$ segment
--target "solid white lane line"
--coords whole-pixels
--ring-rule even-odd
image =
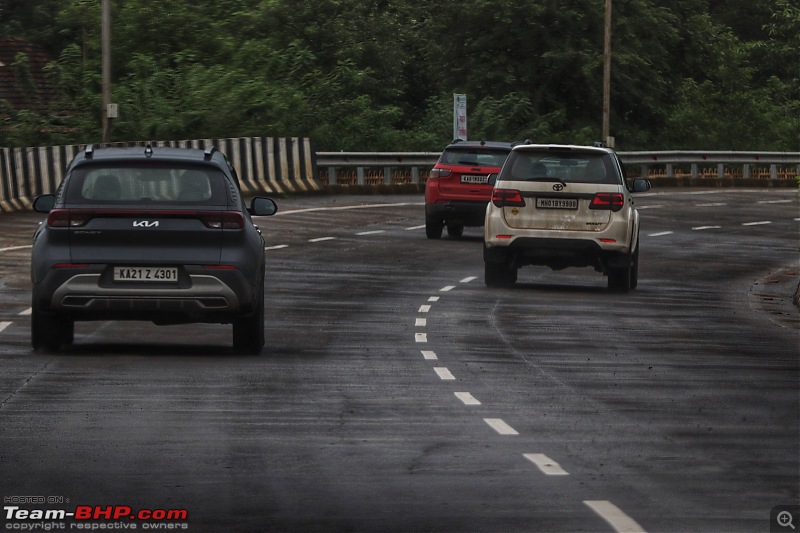
[[[355,234],[358,236],[364,236],[369,235],[386,233],[386,231],[384,230],[371,230],[373,231],[369,231],[359,232]]]
[[[437,360],[438,358],[434,351],[422,350],[421,353],[426,360]]]
[[[427,334],[425,333],[415,333],[415,342],[418,343],[427,343]]]
[[[455,380],[455,378],[451,372],[445,367],[434,367],[434,370],[441,380]]]
[[[520,434],[509,425],[501,419],[497,418],[484,418],[484,421],[494,430],[501,435],[518,435]]]
[[[421,225],[417,226],[409,227],[405,228],[405,231],[410,231],[417,230],[421,229],[425,227],[425,225]]]
[[[21,246],[12,246],[1,248],[0,247],[0,252],[12,251],[32,248],[32,245],[25,245]]]
[[[524,454],[524,457],[536,465],[543,474],[548,475],[555,475],[559,476],[570,475],[566,471],[561,468],[559,464],[543,454],[537,453],[528,453]]]
[[[439,296],[430,296],[427,301],[430,302],[438,302],[440,298]],[[430,307],[429,305],[428,307]]]
[[[460,279],[460,283],[469,283],[477,279],[475,276],[469,276],[471,277],[467,277],[461,280]]]
[[[415,325],[415,327],[426,327],[427,323],[427,320],[424,318],[416,318]]]
[[[12,324],[12,322],[4,321],[5,322],[0,322],[0,332],[1,332],[6,329],[6,328]]]
[[[619,533],[642,533],[646,530],[616,506],[609,501],[587,500],[583,502],[589,507]]]
[[[283,211],[279,211],[273,216],[283,216],[291,214],[298,214],[314,212],[337,211],[361,209],[381,208],[390,207],[421,206],[425,203],[384,203],[382,204],[365,204],[345,206],[321,207],[305,208]]]
[[[440,288],[440,292],[448,292],[454,289],[456,287],[454,286],[446,286],[441,289]]]
[[[468,392],[454,392],[455,396],[464,403],[464,405],[470,406],[473,405],[481,405],[481,402],[479,401],[473,396]]]
[[[430,310],[431,306],[429,305],[421,305],[418,311],[420,313],[428,313]]]
[[[337,238],[335,237],[321,237],[319,238],[309,239],[308,242],[311,243],[316,243],[325,241],[334,240]]]
[[[270,250],[275,250],[279,249],[288,248],[289,245],[283,244],[279,245],[277,245],[266,247],[265,246],[265,250],[269,251]]]
[[[697,231],[707,230],[712,229],[721,229],[721,226],[715,225],[711,225],[707,226],[703,226],[693,227],[692,230]]]
[[[32,314],[32,308],[29,308],[19,313],[19,316],[28,316]]]
[[[665,232],[660,232],[656,233],[648,234],[648,237],[656,237],[668,235],[673,234],[673,232],[671,231],[663,231]]]
[[[754,226],[771,224],[773,222],[769,221],[755,221],[757,222],[753,222],[743,223],[742,226]]]

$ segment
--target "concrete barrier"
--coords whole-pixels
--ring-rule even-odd
[[[169,141],[141,141],[121,143],[111,143],[107,146],[164,146],[202,149],[213,144],[226,155],[237,170],[243,190],[246,194],[304,192],[319,190],[320,186],[317,180],[316,155],[308,138],[261,137],[208,139]],[[55,192],[63,179],[67,165],[86,145],[68,145],[49,147],[0,148],[0,209],[5,212],[29,209],[35,196]]]

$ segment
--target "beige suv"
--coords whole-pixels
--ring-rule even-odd
[[[637,286],[639,253],[639,218],[631,193],[648,191],[651,185],[647,179],[636,179],[628,186],[621,163],[613,150],[599,146],[550,145],[525,144],[514,147],[498,176],[494,177],[493,197],[486,210],[484,243],[485,282],[487,286],[510,286],[516,283],[519,266],[540,265],[556,270],[572,267],[591,267],[607,276],[609,289],[625,292]]]

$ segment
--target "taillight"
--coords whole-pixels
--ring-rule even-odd
[[[95,212],[89,209],[54,209],[50,211],[47,220],[48,227],[80,227],[85,225],[94,216]]]
[[[603,210],[610,210],[614,212],[620,211],[624,205],[624,196],[619,193],[598,193],[593,199],[589,207],[590,209]]]
[[[429,174],[429,179],[433,179],[450,176],[452,174],[452,170],[448,169],[437,168],[433,168]]]
[[[244,229],[244,217],[240,212],[234,211],[212,211],[210,212],[201,212],[197,214],[199,218],[207,227],[215,229]]]
[[[519,190],[499,189],[493,189],[492,202],[496,207],[524,207],[526,203]]]

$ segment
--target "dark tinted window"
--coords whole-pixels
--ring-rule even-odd
[[[520,151],[512,153],[500,179],[522,181],[552,178],[575,183],[596,183],[619,184],[620,179],[611,159],[607,154],[598,153],[562,152],[549,151],[545,152]]]
[[[94,166],[79,168],[72,172],[66,193],[66,202],[73,204],[110,203],[133,204],[181,204],[226,206],[228,202],[225,176],[219,170],[206,167],[190,167],[182,168],[147,165],[121,165],[112,166]]]
[[[509,150],[503,150],[479,148],[449,148],[445,150],[440,159],[440,163],[452,165],[486,166],[501,167],[509,154]]]

